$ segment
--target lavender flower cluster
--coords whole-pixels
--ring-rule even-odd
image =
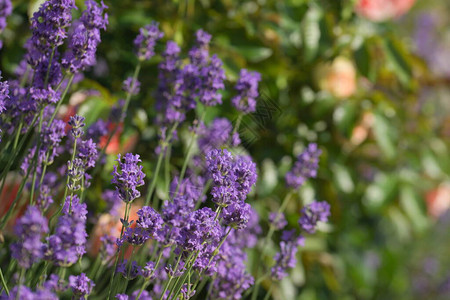
[[[155,21],[141,29],[134,42],[137,65],[133,76],[124,80],[123,87],[126,96],[112,108],[108,119],[89,121],[79,114],[65,114],[61,107],[78,80],[82,80],[83,72],[96,64],[96,50],[101,41],[101,32],[108,28],[107,5],[88,0],[78,20],[72,20],[72,11],[76,8],[74,0],[48,0],[43,3],[31,18],[31,35],[25,45],[26,53],[14,76],[4,81],[0,76],[0,126],[4,139],[0,144],[0,162],[7,161],[0,175],[0,196],[10,173],[21,178],[19,187],[5,214],[0,218],[0,230],[5,233],[11,259],[7,266],[0,259],[1,299],[85,299],[89,296],[106,299],[185,299],[205,297],[213,299],[239,299],[251,291],[256,294],[263,274],[250,270],[247,253],[251,248],[260,253],[266,273],[275,281],[288,275],[288,269],[295,267],[297,248],[305,242],[304,233],[316,233],[318,222],[327,222],[331,207],[325,202],[315,202],[303,207],[299,221],[301,234],[294,229],[282,231],[278,252],[266,266],[265,250],[275,231],[285,229],[289,225],[283,213],[286,202],[269,215],[270,228],[266,234],[260,225],[259,215],[251,205],[257,182],[257,166],[250,155],[233,155],[240,143],[238,131],[227,118],[216,118],[208,126],[198,116],[191,122],[187,113],[222,104],[226,78],[222,62],[216,54],[210,54],[211,35],[202,30],[197,31],[195,43],[183,58],[180,46],[168,40],[158,70],[158,83],[155,93],[157,116],[155,126],[159,133],[160,150],[156,164],[143,161],[138,153],[118,154],[113,166],[108,170],[108,163],[113,161],[107,152],[109,145],[127,114],[130,101],[140,93],[139,73],[142,63],[156,55],[157,43],[165,36]],[[235,86],[236,93],[230,101],[241,115],[255,111],[261,77],[259,73],[243,69]],[[286,176],[286,183],[289,188],[287,199],[309,178],[316,177],[320,150],[312,143],[299,157],[293,168]],[[158,178],[161,161],[165,158],[170,168],[171,160],[169,146],[176,143],[176,129],[186,127],[193,134],[181,170],[167,169],[164,184]],[[0,32],[6,27],[5,19],[11,12],[11,2],[0,0]],[[147,171],[149,163],[155,166],[154,172]],[[199,151],[190,159],[195,144]],[[18,163],[21,172],[13,172]]]

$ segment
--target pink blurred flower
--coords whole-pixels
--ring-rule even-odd
[[[406,13],[414,4],[415,0],[359,0],[356,6],[356,12],[360,15],[372,21],[379,22],[398,17]]]

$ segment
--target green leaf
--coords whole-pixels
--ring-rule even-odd
[[[361,47],[358,48],[354,53],[354,57],[357,69],[361,75],[367,78],[374,83],[376,74],[374,67],[373,69],[372,60],[368,47],[366,43],[362,43]]]
[[[244,47],[236,47],[236,50],[249,61],[252,62],[256,63],[264,60],[271,56],[273,52],[272,49],[264,47],[257,47],[248,46]]]
[[[427,226],[427,218],[424,210],[419,203],[423,202],[411,186],[407,185],[403,185],[400,190],[400,203],[401,207],[406,214],[408,218],[409,218],[413,228],[417,231],[422,232]]]
[[[319,43],[321,35],[320,27],[319,23],[322,15],[319,9],[315,8],[311,8],[306,15],[305,19],[302,23],[302,33],[304,49],[304,57],[306,62],[312,61],[316,57],[319,47]]]
[[[395,127],[390,123],[388,119],[381,114],[380,112],[375,113],[374,131],[375,139],[381,150],[386,156],[389,160],[390,159],[394,158],[396,154],[396,146],[394,142],[396,138],[396,134]]]
[[[410,79],[412,75],[412,71],[410,66],[406,60],[405,56],[400,47],[399,43],[390,39],[384,39],[384,47],[388,61],[393,70],[398,76],[400,80],[404,85],[408,85]]]

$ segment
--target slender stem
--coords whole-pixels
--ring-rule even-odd
[[[41,144],[41,137],[43,118],[43,109],[44,111],[43,107],[40,111],[39,117],[38,136],[38,140],[34,156],[34,167],[32,181],[30,196],[30,205],[33,205],[35,187],[37,174],[38,167],[39,155]]]
[[[165,159],[164,171],[165,173],[165,190],[169,199],[170,196],[169,194],[170,192],[170,165],[171,149],[171,145],[168,145],[166,152]]]
[[[166,284],[162,293],[159,299],[160,300],[161,300],[165,297],[164,296],[168,289],[170,284],[174,277],[170,273],[169,275],[169,279]],[[178,265],[179,265],[181,258],[182,254],[181,252],[179,256],[173,272],[174,274],[176,273],[178,269]],[[189,259],[192,255],[192,252],[191,255],[190,254]],[[166,298],[169,299],[169,297]]]
[[[50,127],[63,102],[65,97],[69,90],[74,78],[74,74],[71,74],[69,78],[69,80],[65,89],[62,94],[61,98],[58,102],[56,107],[48,123],[48,127],[49,125]],[[57,89],[59,89],[60,85],[62,84],[63,80],[62,80],[59,85]]]
[[[110,299],[113,285],[115,274],[116,274],[116,270],[118,263],[120,251],[120,247],[119,247],[117,252],[115,262],[113,272],[110,281],[108,295],[108,299]],[[122,224],[120,239],[122,238],[125,226],[125,223],[127,227],[128,226],[129,210],[131,204],[130,202],[126,202],[124,218],[124,222]]]
[[[209,299],[210,294],[211,294],[214,282],[216,279],[216,274],[214,274],[214,275],[209,287],[208,286],[208,291],[205,299],[207,299],[205,300]]]
[[[101,160],[105,154],[106,150],[112,139],[116,133],[119,127],[119,124],[126,112],[127,112],[128,108],[132,95],[131,91],[133,90],[138,78],[141,67],[141,62],[140,62],[136,65],[132,79],[131,88],[127,93],[124,105],[123,106],[121,112],[121,120],[118,121],[109,135],[107,140],[100,153],[97,159],[97,160]],[[97,164],[96,167],[93,172],[93,175],[97,174],[98,171],[100,167],[100,164]]]
[[[150,275],[148,280],[147,278],[142,285],[140,290],[136,298],[137,299],[139,299],[142,293],[148,285],[150,283],[150,279],[154,274],[155,271],[159,265],[161,259],[163,254],[163,249],[161,249],[160,253],[156,262],[154,269]]]
[[[233,129],[232,133],[231,137],[232,136],[237,132],[239,128],[244,114],[242,113],[240,113],[236,121],[236,123]]]
[[[3,273],[0,267],[0,276],[1,282],[3,286],[3,288],[4,288],[7,295],[9,296],[9,290],[3,275]]]
[[[29,175],[31,170],[31,169],[32,168],[28,169],[26,174],[22,181],[14,200],[8,209],[7,213],[6,214],[2,219],[0,227],[0,231],[4,229],[4,228],[8,222],[10,217],[11,217],[12,212],[14,209],[20,197]]]
[[[264,296],[264,300],[268,300],[271,295],[272,289],[273,291],[273,285],[274,287],[273,283],[272,283],[269,288],[269,289],[266,293],[265,298]]]
[[[188,145],[187,152],[182,168],[181,172],[178,179],[177,187],[175,192],[174,197],[177,195],[186,171],[187,167],[188,164],[190,160],[190,156],[192,155],[192,150],[198,134],[198,128],[202,121],[203,121],[206,111],[206,109],[203,110],[203,111],[200,119],[193,131],[193,135],[192,133],[191,139]]]
[[[273,222],[270,226],[268,234],[264,240],[263,244],[263,248],[261,254],[261,259],[264,259],[265,253],[267,250],[269,242],[275,230],[275,226],[272,224],[276,222]],[[284,211],[289,201],[294,193],[293,191],[292,191],[287,194],[282,203],[282,204],[279,209],[277,214],[277,218],[278,218],[280,214]],[[258,290],[260,283],[258,280],[253,287],[252,295],[251,300],[256,300],[258,295]],[[259,268],[260,264],[257,264],[256,268],[256,272],[255,274],[257,277],[259,270]]]
[[[172,127],[169,132],[169,133],[166,137],[166,138],[161,141],[161,147],[156,167],[154,172],[152,175],[152,180],[147,191],[145,202],[145,206],[149,205],[151,197],[155,189],[158,176],[161,165],[162,159],[165,153],[165,151],[169,144],[172,138],[173,133],[176,129],[178,125],[177,121]],[[156,209],[158,206],[157,199],[155,199],[155,203],[153,203],[153,207]]]

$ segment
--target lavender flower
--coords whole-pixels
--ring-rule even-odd
[[[190,63],[183,68],[183,82],[184,88],[187,92],[186,97],[187,97],[186,101],[192,103],[196,97],[203,105],[212,106],[222,103],[222,95],[218,92],[224,88],[225,73],[222,67],[222,61],[215,55],[209,58],[208,46],[211,36],[202,30],[198,30],[196,36],[196,44],[189,52]]]
[[[323,222],[327,222],[330,214],[330,206],[327,202],[323,201],[324,202],[314,202],[310,204],[302,209],[302,215],[299,220],[299,224],[304,231],[311,234],[315,232],[317,224],[319,221]]]
[[[43,249],[44,245],[41,240],[43,234],[48,233],[48,227],[47,220],[36,206],[29,206],[24,215],[20,218],[15,226],[14,231],[19,240],[11,244],[11,253],[13,258],[17,259],[19,265],[23,268],[29,268],[36,262],[43,258],[44,254]]]
[[[272,278],[276,280],[280,280],[287,276],[287,269],[295,267],[297,262],[296,258],[296,254],[299,246],[304,244],[304,239],[301,235],[297,237],[293,237],[286,240],[282,240],[280,243],[280,252],[277,253],[274,258],[275,262],[275,266],[271,270],[271,274]]]
[[[107,205],[108,213],[109,213],[114,216],[118,217],[120,215],[120,211],[122,204],[123,203],[118,195],[115,190],[105,190],[102,195],[102,198],[106,201]]]
[[[240,143],[234,143],[235,140],[232,135],[233,126],[229,120],[225,118],[217,118],[207,127],[201,125],[199,132],[198,144],[199,148],[202,153],[207,153],[213,149],[217,149],[221,148],[227,145],[236,146]]]
[[[257,177],[256,172],[256,165],[251,161],[249,157],[241,156],[234,158],[228,150],[224,149],[225,150],[213,150],[208,153],[206,157],[206,164],[209,175],[213,182],[213,185],[211,193],[213,197],[213,201],[218,205],[226,207],[227,206],[234,202],[245,200],[252,187],[256,182]]]
[[[136,214],[140,217],[137,221],[137,227],[143,229],[148,235],[148,236],[153,238],[160,229],[162,229],[163,221],[159,213],[155,211],[152,207],[147,206],[143,206]]]
[[[94,143],[92,139],[87,139],[89,140],[84,140],[79,143],[78,152],[77,157],[82,160],[84,165],[84,170],[95,167],[96,162],[98,157],[98,152],[96,143]]]
[[[100,254],[102,258],[103,261],[105,261],[112,257],[115,253],[116,247],[116,238],[110,235],[103,235],[100,239],[101,243]]]
[[[6,103],[9,99],[9,85],[7,81],[1,81],[2,77],[0,71],[0,114],[1,114],[5,111],[7,107],[6,108],[7,103]]]
[[[80,275],[76,276],[69,276],[69,285],[72,290],[74,298],[75,299],[85,299],[92,292],[93,288],[95,285],[92,281],[92,280],[87,277],[85,273],[81,273]]]
[[[77,261],[86,251],[85,248],[87,239],[86,226],[86,221],[87,209],[85,203],[81,204],[79,198],[75,195],[67,198],[63,208],[63,215],[59,217],[55,232],[55,233],[48,238],[48,244],[45,250],[45,258],[60,266],[66,267],[71,265]]]
[[[0,0],[0,34],[6,27],[6,19],[12,12],[12,6],[10,0]],[[0,50],[2,47],[2,42],[0,39]]]
[[[65,291],[67,288],[66,282],[57,275],[55,274],[50,274],[50,278],[45,282],[43,284],[44,289],[46,289],[53,292],[58,293]]]
[[[280,230],[284,228],[287,224],[287,222],[283,213],[273,212],[272,211],[269,215],[269,221],[276,230]]]
[[[140,61],[148,60],[155,55],[154,48],[158,39],[160,39],[165,35],[158,28],[158,22],[153,22],[140,29],[140,32],[134,41],[134,44],[136,49],[136,53]]]
[[[33,299],[59,300],[58,296],[53,293],[49,290],[45,288],[39,288],[34,292],[26,286],[21,285],[19,286],[15,286],[10,292],[9,296],[8,297],[4,291],[0,297],[0,299],[5,300],[26,299],[24,300]]]
[[[140,89],[140,83],[136,78],[133,82],[133,77],[128,77],[123,83],[123,90],[128,93],[132,95],[136,95],[139,93]]]
[[[100,142],[100,138],[104,136],[108,133],[108,129],[107,124],[104,120],[100,119],[95,122],[96,123],[91,124],[89,128],[87,129],[86,134],[87,138],[91,139],[96,143],[98,144]]]
[[[172,41],[168,41],[165,50],[162,54],[163,58],[162,62],[158,65],[158,86],[156,94],[156,109],[164,114],[158,116],[157,123],[167,126],[176,122],[182,122],[185,118],[185,111],[195,108],[195,102],[186,102],[184,97],[183,76],[181,69],[180,70],[181,61],[179,57],[180,49],[176,43]]]
[[[299,155],[292,169],[286,175],[286,180],[287,186],[291,188],[296,189],[303,185],[306,179],[316,177],[317,173],[319,158],[321,151],[317,146],[318,145],[313,143],[308,145],[304,152]]]
[[[209,208],[206,207],[193,212],[192,212],[189,217],[188,221],[182,229],[181,227],[180,235],[177,242],[181,249],[188,251],[192,251],[201,250],[205,243],[218,242],[219,238],[220,240],[221,232],[220,226],[216,218],[216,214]]]
[[[261,79],[261,75],[257,72],[251,72],[245,69],[241,69],[240,73],[240,77],[235,87],[239,94],[230,100],[234,106],[240,111],[246,113],[250,113],[256,111],[256,99],[259,95],[258,90],[258,84]]]
[[[192,289],[194,285],[193,284],[189,284],[189,285],[185,283],[182,288],[181,291],[182,300],[187,300],[191,298],[195,295],[196,291]]]
[[[120,153],[118,156],[119,167],[115,166],[114,167],[112,183],[116,185],[116,192],[120,199],[125,202],[130,202],[139,197],[140,197],[140,193],[137,189],[137,187],[144,185],[144,179],[145,175],[142,171],[142,167],[137,164],[142,161],[139,159],[139,155],[134,155],[128,152],[123,158],[123,162]]]
[[[72,128],[71,131],[72,135],[75,139],[79,138],[83,134],[83,130],[82,129],[85,125],[84,121],[85,119],[84,117],[77,115],[74,116],[71,116],[69,121],[68,124],[73,127]]]
[[[249,220],[250,216],[250,210],[251,206],[247,203],[240,201],[242,202],[237,202],[230,205],[224,208],[222,213],[223,221],[223,225],[232,227],[233,228],[240,229],[244,229]]]
[[[139,275],[146,279],[146,280],[150,280],[154,278],[156,276],[154,275],[155,269],[155,263],[151,261],[148,261],[145,266],[139,270]]]

